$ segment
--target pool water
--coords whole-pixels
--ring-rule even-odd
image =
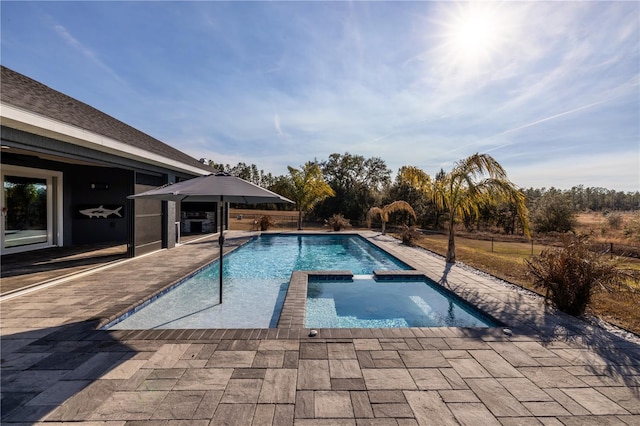
[[[409,327],[494,327],[495,323],[461,300],[436,288],[437,284],[426,281],[377,281],[373,279],[355,279],[351,281],[311,281],[308,285],[306,312],[306,328],[386,328]]]
[[[291,273],[295,270],[348,270],[357,275],[372,274],[374,270],[407,270],[411,268],[357,235],[261,235],[223,258],[223,303],[219,305],[219,262],[215,262],[152,302],[130,314],[109,328],[116,329],[192,328],[271,328],[276,327],[286,294]]]

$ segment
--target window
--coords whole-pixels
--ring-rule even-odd
[[[2,208],[2,253],[5,254],[47,247],[60,244],[59,238],[62,225],[61,202],[61,173],[45,170],[3,165],[2,172],[3,187]]]

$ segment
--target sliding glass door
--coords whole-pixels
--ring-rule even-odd
[[[60,210],[61,192],[60,187],[61,173],[51,171],[3,165],[2,172],[3,189],[2,206],[2,253],[5,254],[53,246],[58,244],[59,229],[61,225],[61,215]]]

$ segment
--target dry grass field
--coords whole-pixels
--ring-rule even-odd
[[[577,220],[576,233],[589,235],[593,240],[603,242],[610,242],[628,245],[639,245],[640,242],[625,235],[625,228],[634,221],[640,219],[640,212],[615,212],[611,214],[619,217],[620,223],[616,225],[609,217],[600,212],[585,212],[577,215]]]
[[[276,225],[270,230],[297,230],[298,211],[255,210],[249,209],[230,209],[229,220],[229,229],[234,230],[260,230],[258,224],[262,216],[268,215],[275,221]],[[310,229],[323,228],[323,224],[319,224],[311,221],[303,221],[303,229]]]

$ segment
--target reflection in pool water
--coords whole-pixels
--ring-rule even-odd
[[[356,274],[370,274],[375,270],[412,269],[357,235],[289,235],[262,235],[224,257],[223,270],[224,303],[218,305],[218,285],[219,269],[217,261],[193,276],[161,297],[111,327],[117,329],[188,328],[261,328],[276,327],[292,271],[297,270],[349,270]]]
[[[351,281],[321,281],[309,282],[307,298],[306,327],[311,328],[384,328],[407,327],[491,327],[497,325],[482,314],[457,298],[436,289],[436,285],[423,281],[382,281],[378,282],[373,279],[355,279]]]

